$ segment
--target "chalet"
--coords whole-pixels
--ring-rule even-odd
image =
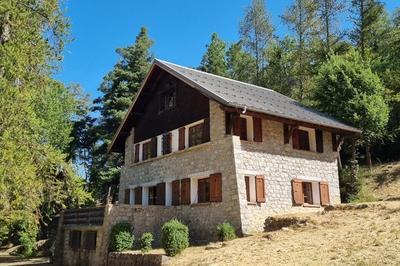
[[[111,143],[110,152],[124,153],[124,165],[121,171],[118,205],[108,205],[99,212],[104,213],[95,230],[89,220],[87,227],[74,225],[71,219],[77,215],[66,213],[64,219],[65,226],[63,244],[67,246],[75,245],[71,250],[65,249],[64,257],[77,258],[82,243],[95,239],[92,246],[94,257],[100,258],[106,255],[108,234],[112,225],[119,221],[129,221],[133,226],[136,237],[147,231],[154,232],[157,241],[162,223],[176,216],[189,226],[192,241],[209,240],[215,238],[215,227],[226,220],[236,227],[240,235],[263,230],[264,221],[270,215],[294,212],[314,211],[325,205],[340,203],[340,196],[337,161],[339,148],[344,137],[358,135],[360,131],[272,90],[199,71],[156,59]],[[86,231],[93,232],[89,240],[85,240]],[[83,247],[83,254],[87,254]]]

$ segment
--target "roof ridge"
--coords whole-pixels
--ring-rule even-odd
[[[231,81],[246,85],[248,85],[265,90],[271,91],[276,93],[280,93],[274,90],[256,85],[249,83],[244,82],[229,78],[214,74],[203,71],[193,68],[191,68],[177,64],[167,61],[156,58],[154,60],[165,64],[169,64],[186,69],[204,74]]]

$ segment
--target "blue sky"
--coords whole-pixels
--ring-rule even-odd
[[[149,35],[155,42],[151,52],[158,58],[187,66],[198,66],[205,51],[205,45],[209,43],[211,34],[216,31],[221,38],[230,43],[237,41],[239,22],[243,18],[246,7],[250,4],[252,0],[167,0],[112,0],[66,0],[66,14],[71,24],[71,36],[73,40],[66,48],[61,70],[55,77],[66,84],[77,83],[81,85],[84,91],[90,95],[92,99],[99,96],[98,88],[104,75],[111,70],[118,59],[115,49],[119,47],[124,47],[132,44],[141,26],[146,26],[149,31]],[[282,36],[288,33],[287,27],[282,23],[280,16],[291,2],[290,0],[267,0],[267,7],[278,35]],[[399,0],[385,0],[386,6],[389,12],[400,6]]]

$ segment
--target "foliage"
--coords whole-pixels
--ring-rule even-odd
[[[211,43],[206,46],[207,50],[202,59],[200,69],[203,71],[214,74],[222,76],[227,76],[227,64],[225,58],[226,46],[225,42],[218,37],[217,33],[213,33],[211,37]]]
[[[147,252],[151,250],[152,248],[153,237],[152,233],[148,232],[145,233],[144,232],[140,239],[140,243],[141,251],[143,252]]]
[[[30,219],[26,220],[19,220],[14,223],[14,230],[18,232],[19,240],[19,242],[22,246],[22,255],[26,257],[32,256],[37,249],[36,242],[36,237],[38,232],[36,225],[32,223]]]
[[[256,62],[255,61],[251,54],[243,50],[242,42],[238,42],[231,45],[226,53],[226,57],[228,69],[228,76],[233,79],[250,83],[255,81],[254,71]]]
[[[136,38],[135,44],[125,48],[116,49],[120,59],[113,69],[104,78],[99,90],[102,94],[102,96],[94,100],[94,106],[93,111],[99,112],[100,116],[87,131],[89,139],[82,148],[86,149],[90,146],[95,148],[89,149],[90,155],[90,187],[96,197],[100,199],[104,200],[108,189],[111,185],[116,193],[119,180],[120,168],[123,163],[123,156],[120,154],[108,154],[107,149],[133,98],[137,92],[148,71],[153,58],[149,50],[153,43],[148,37],[146,28],[141,28],[140,32]]]
[[[254,56],[255,62],[255,69],[252,70],[256,73],[254,84],[260,85],[262,79],[264,75],[264,69],[266,65],[267,61],[265,57],[265,50],[269,45],[273,39],[274,27],[270,21],[270,17],[268,13],[265,8],[265,0],[253,0],[251,6],[247,10],[244,18],[240,24],[240,35],[243,45],[248,52]]]
[[[227,222],[222,222],[224,223],[220,223],[217,227],[217,231],[218,239],[221,241],[227,241],[232,240],[236,238],[235,228],[229,223]]]
[[[115,224],[112,228],[110,234],[109,250],[119,252],[131,249],[133,245],[134,241],[134,237],[132,228],[131,224],[130,224],[126,222],[120,222],[122,223]]]
[[[341,201],[344,202],[349,202],[353,200],[359,192],[361,189],[362,183],[358,175],[359,168],[357,162],[352,161],[348,166],[346,166],[340,171],[339,176],[340,189]]]
[[[76,97],[76,89],[65,86],[52,78],[57,68],[57,64],[62,58],[62,51],[65,43],[68,39],[68,23],[61,10],[57,0],[32,1],[28,0],[15,1],[11,0],[3,0],[0,5],[0,170],[0,225],[3,237],[13,235],[19,235],[20,240],[25,246],[25,254],[29,255],[32,251],[32,244],[35,239],[39,224],[47,222],[54,213],[67,206],[76,206],[86,203],[91,196],[84,191],[83,184],[76,174],[66,156],[71,137],[72,119],[77,112],[80,104]],[[29,224],[29,230],[19,227],[13,227],[15,222],[22,220]]]
[[[162,236],[161,238],[164,250],[168,256],[174,256],[178,254],[183,250],[189,246],[189,231],[188,227],[180,222],[176,219],[172,219],[164,224],[161,229],[162,229]]]

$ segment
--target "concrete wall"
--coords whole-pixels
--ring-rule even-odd
[[[337,154],[332,149],[331,136],[329,132],[324,132],[323,136],[324,142],[324,153],[319,153],[312,151],[308,151],[294,150],[291,143],[285,145],[283,138],[283,127],[282,123],[268,120],[262,120],[263,134],[263,143],[258,143],[247,141],[241,141],[238,136],[233,137],[234,151],[238,184],[242,229],[244,233],[249,233],[262,230],[265,219],[269,215],[294,212],[315,211],[315,208],[299,207],[294,207],[292,201],[292,194],[291,179],[296,178],[312,181],[320,181],[324,180],[329,182],[330,195],[331,204],[340,203],[340,196],[337,163]],[[261,175],[265,175],[266,202],[256,204],[247,202],[244,176],[248,176]]]

